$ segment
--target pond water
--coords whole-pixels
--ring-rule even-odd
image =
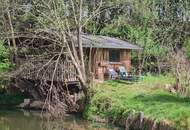
[[[25,111],[17,110],[19,111],[11,110],[0,110],[0,130],[121,130],[121,128],[117,128],[109,125],[94,123],[86,121],[82,119],[77,116],[68,116],[63,119],[54,121],[49,121],[41,118],[41,113],[39,112],[33,112]]]

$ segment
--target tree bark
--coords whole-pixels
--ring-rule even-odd
[[[8,10],[7,12],[8,20],[10,28],[11,33],[11,37],[13,45],[13,50],[16,55],[16,53],[17,49],[16,44],[14,32],[14,30],[11,18],[10,11]]]

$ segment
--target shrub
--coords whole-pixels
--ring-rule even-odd
[[[9,59],[10,55],[9,51],[4,45],[4,40],[0,39],[0,93],[4,93],[6,89],[7,83],[9,82],[8,80],[4,75],[4,73],[8,71],[11,67],[12,66],[10,61]]]
[[[4,40],[1,40],[0,38],[0,72],[3,72],[9,70],[11,66],[11,64],[9,60],[9,58],[10,54],[8,49],[4,46]]]

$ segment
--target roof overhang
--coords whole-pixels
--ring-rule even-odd
[[[116,49],[125,49],[138,50],[142,50],[142,48],[136,45],[130,43],[126,41],[115,38],[109,37],[108,36],[94,35],[83,34],[82,37],[82,39],[83,47],[94,48],[101,48]]]

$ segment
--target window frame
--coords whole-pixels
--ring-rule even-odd
[[[121,54],[120,56],[121,53],[119,49],[109,49],[109,62],[120,62]]]

